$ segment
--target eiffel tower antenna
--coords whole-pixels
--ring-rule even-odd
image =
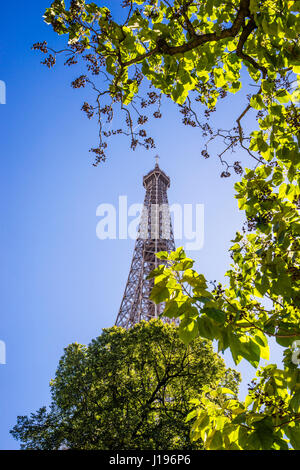
[[[154,284],[154,279],[147,279],[148,274],[159,265],[163,262],[155,257],[157,252],[164,251],[170,252],[175,250],[175,245],[168,204],[167,190],[170,186],[170,179],[160,168],[158,164],[159,157],[157,155],[155,168],[148,173],[143,179],[143,185],[146,190],[143,209],[129,274],[119,312],[115,324],[125,328],[129,328],[142,320],[149,320],[154,318],[158,318],[163,311],[163,304],[154,304],[150,299],[150,294]]]

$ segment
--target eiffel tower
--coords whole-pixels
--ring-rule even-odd
[[[159,265],[163,262],[155,257],[157,252],[164,251],[170,252],[175,250],[175,245],[173,231],[170,216],[167,194],[167,190],[170,186],[170,179],[160,168],[158,162],[158,157],[156,157],[156,167],[143,178],[143,185],[146,190],[145,199],[136,241],[130,270],[125,290],[118,315],[116,321],[116,326],[121,326],[127,329],[131,327],[142,320],[148,320],[159,317],[163,310],[163,304],[154,304],[150,299],[150,294],[154,284],[154,279],[147,279],[148,274]]]

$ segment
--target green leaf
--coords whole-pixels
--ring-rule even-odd
[[[255,94],[257,95],[252,96],[250,101],[250,105],[255,109],[260,110],[265,108],[266,107],[264,103],[261,95],[259,94]]]
[[[166,251],[162,251],[157,253],[156,252],[156,257],[159,259],[163,260],[167,260],[169,256],[169,253]]]
[[[213,70],[215,83],[217,87],[223,87],[227,81],[225,77],[225,75],[223,69],[219,68]]]
[[[174,317],[178,316],[178,303],[175,301],[169,301],[166,306],[163,312],[163,316],[170,318],[174,318]]]
[[[204,307],[202,310],[203,314],[204,313],[210,318],[214,320],[218,323],[224,324],[226,317],[225,313],[221,310],[213,307]]]
[[[229,394],[234,395],[236,394],[231,390],[225,387],[222,387],[221,389],[221,393],[225,394]]]
[[[254,422],[253,424],[255,431],[250,433],[248,437],[248,441],[247,445],[252,449],[257,450],[271,450],[273,443],[276,438],[274,434],[274,429],[271,418],[267,417],[259,421]]]
[[[169,289],[163,285],[155,285],[152,290],[150,295],[150,299],[154,301],[157,305],[158,304],[167,300],[168,300],[169,296]]]
[[[242,83],[239,81],[234,81],[233,83],[232,81],[231,87],[227,90],[230,92],[234,94],[238,92],[242,87]]]
[[[300,334],[299,327],[293,323],[285,322],[282,321],[279,325],[279,327],[276,336],[276,342],[280,345],[284,347],[288,347],[292,345],[295,340],[299,340],[300,338]]]
[[[155,278],[156,277],[163,274],[163,273],[165,269],[165,265],[160,265],[159,267],[150,272],[150,273],[147,277],[147,279]]]
[[[210,339],[211,340],[215,339],[216,335],[216,329],[214,325],[210,319],[205,315],[202,314],[200,318],[198,318],[198,327],[199,335],[204,338]]]
[[[207,284],[204,276],[201,273],[200,275],[195,271],[191,269],[187,269],[184,273],[182,278],[182,282],[186,282],[192,287],[205,290],[207,288]]]
[[[234,361],[237,365],[244,358],[256,369],[258,365],[260,360],[261,355],[261,351],[259,345],[253,341],[253,339],[249,336],[239,336],[231,332],[229,335],[229,345],[232,355]]]
[[[290,402],[290,407],[295,413],[299,413],[300,411],[300,390],[299,390],[295,392]]]
[[[188,92],[189,90],[185,88],[183,84],[178,82],[174,88],[173,87],[171,95],[173,100],[180,105],[183,105],[188,95]]]
[[[198,328],[198,324],[196,319],[184,318],[180,323],[178,331],[180,339],[186,344],[190,343],[197,337],[199,333]]]
[[[175,252],[171,252],[169,256],[170,260],[175,261],[177,261],[182,260],[186,258],[186,255],[184,249],[182,247],[178,247]]]
[[[295,425],[293,426],[289,426],[284,428],[286,436],[288,437],[292,446],[294,450],[300,450],[300,427],[299,425]]]
[[[193,267],[194,262],[193,260],[189,258],[185,258],[184,260],[178,263],[176,263],[173,265],[173,269],[176,271],[184,271]]]
[[[288,91],[284,89],[279,89],[276,96],[279,102],[283,104],[283,103],[287,103],[291,100],[291,96],[288,92]]]
[[[262,80],[262,88],[263,92],[267,94],[273,91],[274,87],[274,83],[268,80]]]

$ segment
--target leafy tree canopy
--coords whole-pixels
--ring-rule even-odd
[[[300,49],[299,40],[300,20],[298,0],[204,0],[124,0],[123,5],[127,13],[123,23],[114,21],[108,8],[79,0],[72,1],[68,9],[62,0],[56,0],[46,12],[45,19],[57,33],[68,37],[68,42],[61,54],[67,54],[66,64],[71,65],[81,60],[87,64],[87,72],[72,83],[76,89],[89,84],[95,91],[96,104],[84,103],[83,108],[90,119],[95,113],[99,122],[100,145],[94,149],[96,164],[104,159],[109,135],[129,134],[133,150],[139,144],[152,148],[155,144],[144,127],[149,117],[142,111],[157,105],[153,118],[161,117],[160,101],[164,95],[178,104],[184,123],[199,128],[212,139],[219,137],[224,138],[224,149],[219,156],[224,169],[222,176],[229,177],[231,165],[241,177],[235,188],[240,210],[245,211],[246,223],[242,230],[236,233],[231,245],[232,264],[227,272],[228,285],[215,284],[209,290],[205,277],[192,269],[193,261],[187,258],[181,249],[170,255],[164,253],[160,256],[168,263],[155,271],[156,281],[152,296],[153,300],[166,302],[165,314],[180,319],[179,335],[187,344],[199,336],[218,342],[219,352],[229,349],[236,364],[245,359],[257,370],[261,359],[268,360],[270,338],[283,348],[283,366],[269,364],[258,371],[245,401],[238,406],[235,400],[224,400],[221,405],[215,403],[215,392],[204,391],[193,413],[193,440],[201,438],[206,449],[275,449],[300,448],[300,371],[296,347],[300,338],[300,297],[299,142],[299,93]],[[246,76],[247,83],[250,77],[256,89],[245,104],[232,129],[215,131],[201,118],[195,106],[201,104],[207,118],[227,93],[239,93]],[[244,173],[240,162],[228,163],[224,158],[225,153],[238,145],[253,159],[254,165]],[[125,128],[106,131],[105,126],[107,120],[110,126],[117,108],[125,115]],[[251,111],[257,114],[257,127],[247,136],[242,126],[244,117]],[[54,65],[58,52],[49,49],[46,43],[38,43],[34,47],[49,55],[44,62],[49,66]],[[142,82],[145,78],[152,90],[147,92]],[[202,153],[206,159],[209,155],[207,145]],[[96,80],[99,74],[104,80]]]
[[[36,43],[33,47],[48,55],[43,63],[50,67],[54,66],[58,55],[64,55],[66,67],[84,63],[87,71],[72,82],[73,88],[82,88],[89,84],[95,92],[95,101],[91,103],[85,102],[82,108],[89,118],[96,116],[99,123],[99,145],[91,150],[95,155],[97,164],[106,158],[107,141],[110,136],[121,134],[129,135],[132,149],[140,145],[152,149],[156,144],[145,127],[151,114],[156,118],[161,118],[161,96],[166,96],[178,104],[184,124],[200,128],[205,135],[224,138],[226,151],[240,144],[256,162],[262,159],[256,152],[263,152],[262,158],[270,162],[274,155],[274,149],[268,147],[266,141],[269,133],[274,140],[291,125],[291,129],[279,149],[283,159],[296,161],[295,149],[290,134],[299,118],[298,112],[292,104],[299,94],[295,89],[295,73],[299,72],[300,50],[298,40],[300,21],[298,12],[300,2],[291,0],[234,0],[230,1],[214,0],[203,1],[191,0],[124,0],[125,17],[123,22],[116,22],[107,7],[79,0],[72,0],[68,9],[63,0],[55,0],[45,14],[45,21],[52,26],[56,34],[67,36],[67,42],[61,51],[53,51],[46,42]],[[243,65],[249,74],[243,78],[257,86],[257,91],[249,100],[233,128],[222,132],[212,130],[209,124],[198,117],[202,109],[207,119],[219,100],[231,93],[236,93],[242,88],[241,69]],[[259,113],[261,130],[251,137],[245,135],[240,122],[251,109]],[[239,162],[232,166],[220,157],[224,168],[222,176],[228,176],[230,165],[237,173],[241,172]],[[120,127],[120,116],[124,114],[124,125],[120,128],[113,128],[114,115]],[[208,157],[208,150],[204,147],[203,156]],[[146,83],[150,84],[150,89],[147,93]]]
[[[67,347],[58,367],[55,378],[51,383],[52,404],[49,411],[44,407],[29,416],[18,417],[18,422],[11,432],[14,437],[22,442],[22,449],[49,450],[62,448],[91,450],[102,449],[198,449],[202,447],[201,441],[190,442],[190,427],[184,420],[193,407],[191,400],[196,398],[206,385],[211,389],[216,389],[220,395],[224,387],[229,387],[237,392],[239,374],[230,369],[225,369],[224,362],[212,349],[210,341],[197,339],[191,346],[185,346],[178,336],[177,329],[174,325],[166,324],[159,320],[153,320],[148,322],[143,321],[129,330],[117,327],[107,329],[87,346],[72,344]]]
[[[168,263],[156,269],[151,275],[155,277],[155,285],[152,292],[152,299],[157,302],[166,301],[165,316],[180,318],[179,334],[182,340],[187,344],[199,337],[217,341],[219,352],[229,349],[236,364],[244,359],[257,369],[261,359],[269,360],[269,338],[274,338],[278,344],[284,347],[284,369],[279,369],[276,364],[269,364],[257,371],[257,376],[249,386],[249,393],[243,403],[237,403],[236,398],[220,404],[214,402],[217,393],[206,387],[188,419],[196,418],[194,422],[192,439],[203,439],[205,449],[247,449],[251,450],[276,449],[288,450],[288,444],[296,449],[300,449],[300,384],[299,355],[293,349],[294,341],[300,340],[299,313],[299,278],[293,274],[300,269],[291,263],[291,258],[296,253],[292,250],[280,251],[278,239],[272,232],[273,227],[270,221],[269,234],[261,232],[244,236],[237,234],[232,250],[234,262],[227,275],[230,285],[226,288],[219,284],[209,291],[205,277],[192,269],[193,261],[187,257],[181,247],[172,253],[162,252],[157,256]],[[290,244],[294,244],[293,222],[284,234]],[[268,309],[263,299],[268,299],[271,305]],[[285,203],[281,202],[281,207],[284,211]],[[292,204],[286,203],[292,212]]]

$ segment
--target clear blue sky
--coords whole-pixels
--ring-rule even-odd
[[[50,0],[33,0],[29,2],[18,2],[18,6],[5,2],[1,7],[4,20],[1,28],[0,63],[0,80],[5,80],[7,87],[7,105],[0,105],[1,133],[1,267],[1,312],[0,339],[7,344],[7,365],[0,365],[0,449],[17,449],[19,444],[10,437],[8,430],[15,424],[17,415],[27,414],[49,403],[49,381],[53,377],[64,348],[73,341],[86,344],[104,328],[114,324],[127,278],[134,244],[132,240],[99,240],[96,236],[96,208],[101,203],[117,204],[119,195],[127,195],[129,204],[143,201],[142,176],[152,168],[155,154],[159,152],[161,166],[171,178],[170,203],[205,203],[205,242],[202,251],[189,253],[198,261],[196,266],[210,280],[221,280],[230,262],[228,250],[230,240],[241,226],[244,219],[233,197],[233,184],[238,178],[220,179],[221,166],[215,157],[205,161],[200,155],[204,142],[199,132],[181,125],[177,108],[168,105],[164,110],[164,119],[154,122],[153,131],[157,141],[157,148],[154,153],[143,150],[129,151],[129,141],[121,137],[114,141],[106,163],[94,169],[88,149],[96,144],[97,126],[89,121],[80,110],[85,97],[84,92],[72,89],[69,82],[76,77],[76,71],[59,66],[50,71],[40,64],[40,55],[31,51],[33,42],[46,40],[55,47],[61,45],[61,41],[43,21],[42,16]],[[244,106],[243,98],[239,95],[222,104],[214,120],[219,127],[228,128]],[[245,363],[239,367],[244,377],[242,395],[255,370]],[[102,4],[112,5],[113,13],[119,15],[119,1],[103,1]],[[235,159],[245,161],[245,155],[236,154]],[[183,243],[177,240],[177,247]]]

